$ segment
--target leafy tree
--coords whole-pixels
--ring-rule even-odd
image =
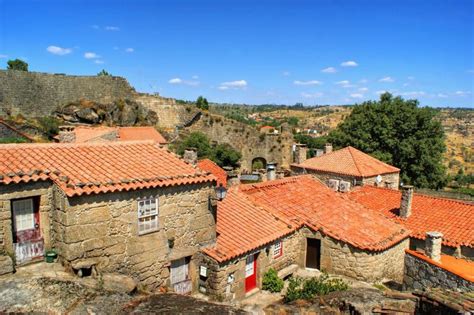
[[[337,147],[353,146],[383,161],[401,169],[401,181],[406,184],[411,184],[421,188],[430,188],[439,189],[446,185],[445,168],[442,163],[445,148],[444,137],[444,132],[440,122],[435,119],[437,112],[429,108],[420,108],[417,100],[405,100],[400,97],[394,97],[389,93],[383,93],[378,101],[370,101],[354,106],[352,113],[333,131],[329,135],[329,141]]]
[[[299,122],[299,119],[296,117],[292,116],[287,119],[288,124],[293,126],[297,126]]]
[[[199,132],[193,132],[180,143],[177,148],[177,154],[183,155],[186,148],[192,147],[197,149],[198,158],[208,158],[212,160],[221,167],[225,166],[229,166],[236,167],[241,157],[241,153],[237,151],[227,144],[219,144],[215,147],[211,146],[209,138],[203,133]]]
[[[105,69],[102,69],[98,74],[97,72],[97,76],[111,76],[110,72],[109,74]]]
[[[25,62],[25,61],[18,59],[14,59],[16,60],[9,60],[7,63],[7,69],[10,70],[28,71],[28,63]]]
[[[326,136],[316,137],[312,137],[307,135],[301,134],[295,134],[294,137],[295,141],[299,143],[306,144],[306,145],[308,149],[308,153],[309,157],[314,157],[316,154],[316,149],[324,149],[325,145],[328,141],[327,137]]]
[[[201,109],[206,110],[210,109],[209,108],[209,105],[207,99],[201,96],[199,96],[196,101],[196,106]]]

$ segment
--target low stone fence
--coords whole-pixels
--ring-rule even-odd
[[[443,288],[456,291],[468,292],[469,291],[474,291],[474,283],[469,275],[465,274],[450,266],[446,266],[431,259],[421,253],[406,249],[405,262],[404,285],[406,289],[413,290],[423,290],[429,288]]]

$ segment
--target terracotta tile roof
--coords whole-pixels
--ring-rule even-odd
[[[369,210],[357,203],[340,194],[335,193],[318,180],[309,175],[286,178],[263,183],[244,185],[240,186],[240,190],[249,197],[257,205],[270,209],[279,216],[283,217],[292,222],[304,223],[314,230],[319,230],[335,239],[348,243],[358,248],[366,250],[377,251],[386,249],[408,237],[409,231],[401,225],[390,221],[383,215]]]
[[[14,127],[10,125],[0,118],[0,124],[16,133],[20,136],[25,138],[26,139],[30,142],[35,142],[35,140],[30,136],[20,131]]]
[[[43,180],[52,180],[69,196],[141,189],[177,185],[207,182],[215,180],[214,176],[195,167],[185,162],[172,153],[162,148],[153,141],[125,141],[123,142],[89,143],[79,144],[8,144],[0,145],[0,185]]]
[[[204,252],[215,259],[219,262],[226,261],[244,254],[267,244],[285,236],[293,232],[295,228],[286,222],[262,208],[257,206],[248,199],[246,195],[240,192],[234,187],[229,190],[226,197],[223,201],[218,202],[217,223],[217,243],[214,247],[205,249]]]
[[[401,170],[385,163],[361,151],[350,146],[318,157],[316,157],[309,159],[300,164],[292,164],[292,166],[300,167],[320,171],[360,177],[369,177],[383,174],[399,172]]]
[[[399,210],[401,199],[401,193],[400,191],[370,186],[363,186],[355,189],[348,194],[349,198],[363,205],[368,208],[384,214],[389,217],[394,221],[403,224],[407,229],[412,230],[411,237],[424,240],[426,232],[433,231],[437,231],[443,233],[443,244],[449,246],[456,247],[460,245],[474,247],[474,205],[454,200],[434,197],[414,193],[412,201],[412,214],[406,219],[399,217]]]
[[[458,258],[448,255],[441,254],[440,262],[436,262],[424,254],[416,251],[410,250],[406,250],[406,252],[425,261],[444,269],[474,283],[474,262],[463,259]]]
[[[197,162],[197,166],[201,169],[208,172],[212,173],[217,179],[217,185],[221,185],[225,187],[227,186],[227,172],[210,159],[204,159]]]
[[[138,140],[153,140],[160,144],[167,144],[168,142],[154,127],[148,126],[142,127],[119,127],[119,140],[123,141]]]
[[[106,139],[102,139],[101,137],[107,134],[116,132],[117,128],[116,127],[100,126],[76,126],[73,131],[75,135],[75,143],[94,142],[100,142],[111,141]]]

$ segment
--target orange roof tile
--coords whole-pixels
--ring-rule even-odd
[[[320,171],[360,177],[368,177],[375,176],[380,174],[395,173],[400,171],[400,169],[385,163],[361,151],[350,146],[318,157],[316,157],[309,159],[300,164],[291,164],[293,166]]]
[[[75,142],[77,143],[105,141],[109,141],[110,140],[100,138],[103,136],[110,133],[116,132],[117,127],[99,126],[76,126],[74,129],[75,138]]]
[[[197,166],[201,169],[208,172],[212,173],[217,179],[217,185],[221,185],[225,187],[227,186],[227,172],[210,159],[204,159],[197,162]]]
[[[244,185],[240,186],[240,190],[249,197],[256,205],[261,206],[293,222],[303,223],[316,230],[361,249],[377,251],[386,249],[409,236],[409,231],[401,225],[390,221],[385,216],[366,209],[361,205],[331,190],[318,180],[309,175],[304,175],[276,180],[263,183]]]
[[[469,281],[474,282],[474,262],[463,259],[458,258],[448,255],[441,255],[440,262],[436,262],[422,253],[415,251],[406,249],[407,253],[424,260],[430,263],[453,273]]]
[[[138,140],[153,140],[160,144],[167,144],[168,142],[154,127],[148,126],[142,127],[119,127],[119,140],[123,141]]]
[[[87,143],[81,144],[8,144],[0,145],[0,185],[43,180],[52,180],[69,196],[141,189],[177,185],[207,182],[215,180],[214,176],[195,167],[185,162],[172,153],[162,148],[153,141]]]
[[[402,224],[412,231],[411,237],[424,240],[426,236],[426,232],[433,231],[437,231],[443,233],[443,244],[449,246],[456,247],[460,245],[474,247],[474,205],[459,201],[449,199],[439,198],[414,193],[412,201],[412,213],[407,219],[399,217],[399,210],[401,199],[401,193],[400,191],[370,186],[363,186],[355,189],[347,195],[352,199],[368,208],[384,214],[389,217],[394,221]]]
[[[294,232],[294,227],[281,219],[251,202],[243,193],[239,192],[237,188],[231,188],[228,192],[226,198],[222,201],[218,202],[217,223],[217,245],[211,248],[204,249],[204,252],[215,259],[219,262],[226,261],[244,254],[267,244]]]

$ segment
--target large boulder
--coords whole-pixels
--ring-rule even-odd
[[[108,291],[123,293],[131,293],[135,291],[137,287],[135,280],[130,277],[124,275],[118,274],[103,274],[102,276],[103,288]]]

